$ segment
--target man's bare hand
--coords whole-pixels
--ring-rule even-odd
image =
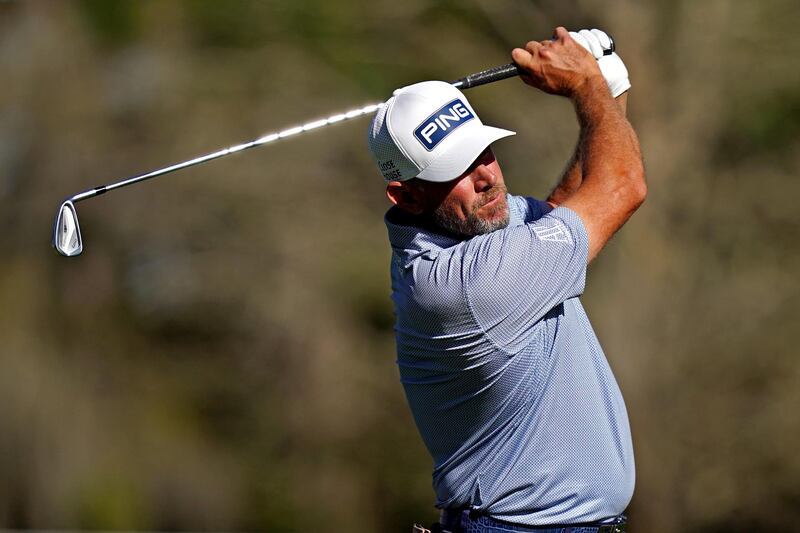
[[[595,57],[579,44],[575,42],[564,27],[557,27],[553,40],[528,42],[524,49],[516,47],[512,52],[513,61],[525,72],[520,76],[525,83],[548,93],[571,97],[588,82],[598,79],[605,83]]]

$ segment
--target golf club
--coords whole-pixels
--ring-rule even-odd
[[[372,104],[299,126],[268,134],[253,140],[143,174],[110,184],[98,186],[71,196],[64,200],[59,209],[55,220],[53,232],[53,246],[63,256],[75,256],[81,254],[83,245],[75,204],[80,201],[100,195],[112,190],[124,187],[192,166],[197,165],[254,147],[271,143],[275,141],[374,112],[383,104]],[[452,85],[462,90],[516,76],[520,73],[517,66],[513,62],[478,72],[452,82]]]

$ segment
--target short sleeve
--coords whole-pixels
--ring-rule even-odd
[[[532,222],[514,226],[472,239],[465,253],[462,268],[467,303],[477,323],[493,342],[504,349],[513,351],[527,340],[537,322],[552,309],[568,299],[579,296],[584,290],[588,251],[588,237],[580,217],[569,208],[559,207]]]

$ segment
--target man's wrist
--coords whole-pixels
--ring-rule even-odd
[[[614,98],[623,115],[627,115],[627,107],[628,91],[626,91]]]
[[[583,82],[575,88],[570,97],[575,105],[594,100],[599,98],[607,100],[612,100],[611,95],[606,82],[602,74],[599,71],[598,73],[587,76]]]

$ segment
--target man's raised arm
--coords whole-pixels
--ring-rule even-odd
[[[642,203],[646,195],[644,172],[637,136],[620,107],[613,99],[595,58],[573,39],[564,27],[558,27],[552,41],[529,42],[524,49],[517,48],[512,53],[513,60],[525,71],[520,77],[528,84],[549,93],[569,97],[574,104],[580,127],[580,136],[578,149],[580,168],[580,183],[562,204],[578,213],[586,228],[589,239],[589,262],[595,257],[613,235]]]

